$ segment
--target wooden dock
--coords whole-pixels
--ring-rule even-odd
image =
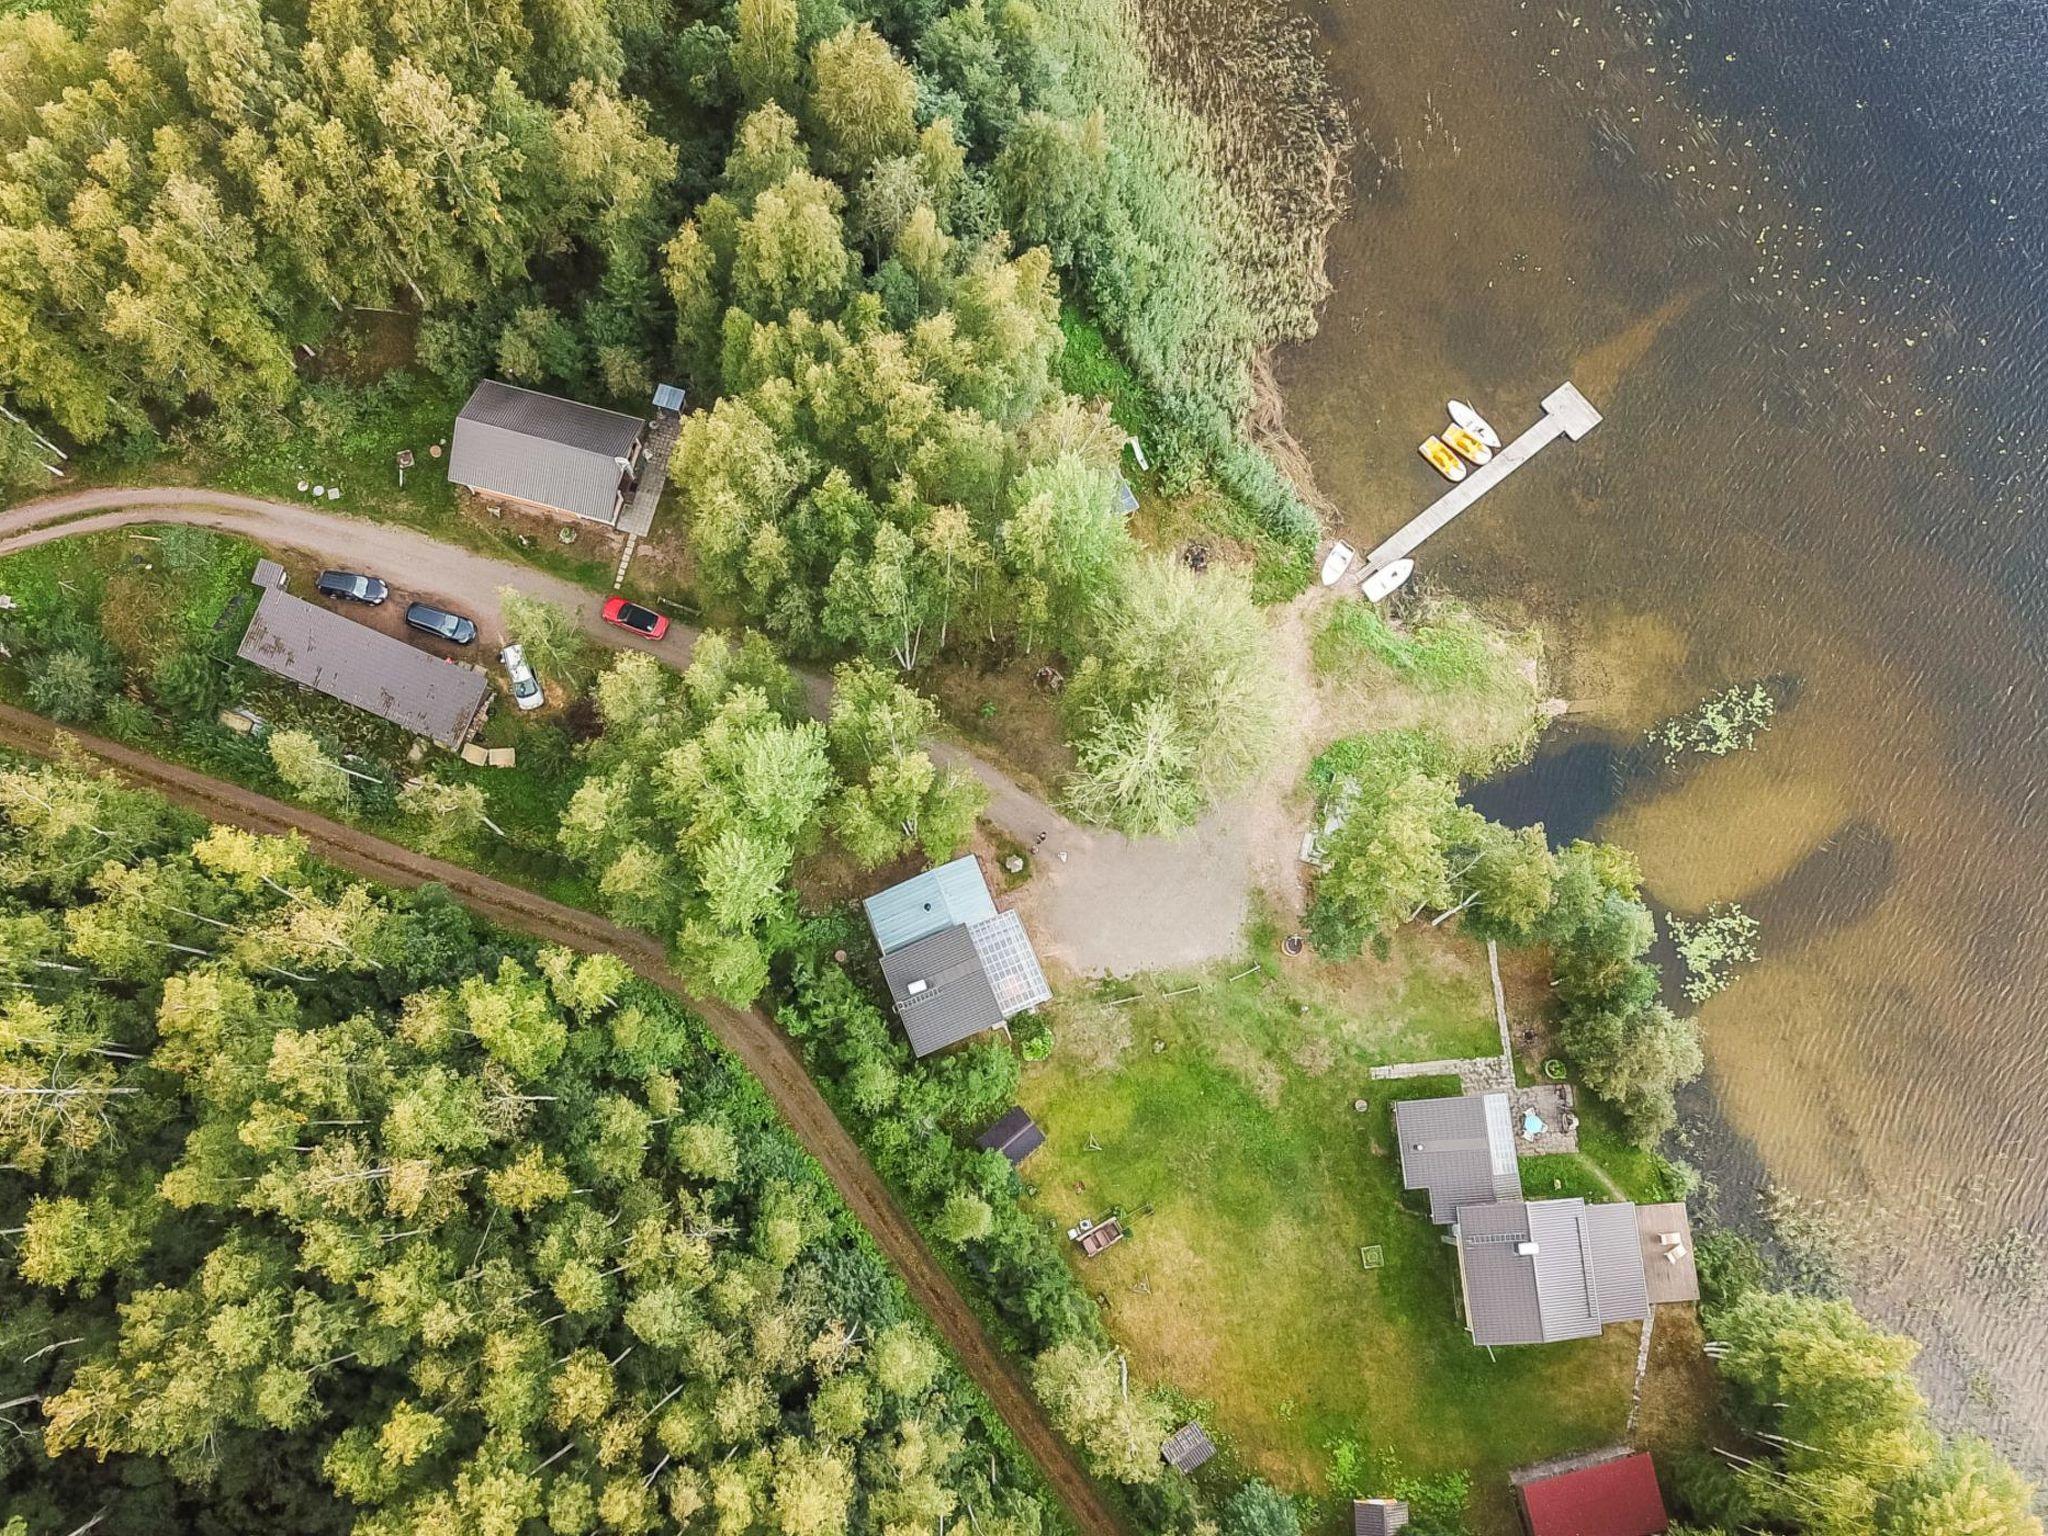
[[[1367,575],[1413,553],[1417,548],[1560,435],[1577,442],[1602,421],[1600,414],[1574,386],[1567,382],[1543,399],[1543,417],[1496,453],[1488,464],[1479,467],[1366,556],[1363,574]]]

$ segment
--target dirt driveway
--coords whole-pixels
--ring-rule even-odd
[[[949,743],[932,743],[935,757],[975,771],[991,791],[990,821],[1034,852],[1035,876],[1018,897],[1046,956],[1073,974],[1125,974],[1195,965],[1237,953],[1254,888],[1279,890],[1286,906],[1298,884],[1289,853],[1299,834],[1299,816],[1289,803],[1300,780],[1301,754],[1290,749],[1257,784],[1177,839],[1131,839],[1103,829],[1081,827],[1012,781],[1002,770]],[[488,663],[505,640],[497,590],[507,585],[570,610],[593,641],[612,649],[645,649],[674,667],[686,666],[698,631],[674,623],[663,642],[651,642],[601,621],[599,594],[534,568],[443,543],[413,529],[260,498],[188,488],[85,489],[0,511],[0,555],[64,537],[149,522],[189,523],[304,552],[314,561],[379,575],[393,582],[395,596],[384,606],[403,624],[397,581],[477,620],[481,634],[467,659]],[[1298,644],[1302,608],[1312,593],[1281,619],[1282,644]],[[823,711],[830,681],[811,672],[805,676],[814,707]],[[1304,727],[1287,737],[1304,751],[1313,734]]]

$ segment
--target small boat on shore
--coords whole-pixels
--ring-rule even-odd
[[[1402,586],[1414,572],[1413,559],[1401,558],[1367,574],[1362,584],[1363,595],[1369,602],[1378,603]]]
[[[1499,449],[1502,445],[1502,440],[1485,418],[1465,402],[1453,399],[1447,402],[1447,408],[1452,420],[1461,428],[1475,436],[1490,449]]]
[[[1483,465],[1489,462],[1493,456],[1493,450],[1475,434],[1460,426],[1453,425],[1446,428],[1441,434],[1444,441],[1460,455],[1475,465]]]
[[[1463,480],[1467,473],[1466,466],[1438,435],[1431,435],[1420,444],[1418,450],[1429,463],[1447,479],[1455,483]]]
[[[1355,558],[1357,552],[1347,542],[1340,540],[1334,542],[1324,559],[1321,569],[1321,583],[1326,586],[1333,585],[1343,577]]]

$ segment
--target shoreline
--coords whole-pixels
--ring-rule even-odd
[[[1846,275],[1812,301],[1793,278],[1825,237],[1794,172],[1769,158],[1776,136],[1698,114],[1668,40],[1523,17],[1519,49],[1550,90],[1503,63],[1406,81],[1388,75],[1395,41],[1429,22],[1325,9],[1325,61],[1354,108],[1363,192],[1352,218],[1334,231],[1320,338],[1265,353],[1277,463],[1297,465],[1330,536],[1371,544],[1416,494],[1407,420],[1415,378],[1474,401],[1533,398],[1537,381],[1578,375],[1619,428],[1517,500],[1512,517],[1478,521],[1431,561],[1430,578],[1481,611],[1541,628],[1554,689],[1573,698],[1575,731],[1629,734],[1744,675],[1812,668],[1814,708],[1762,754],[1742,754],[1685,794],[1622,799],[1609,834],[1644,855],[1677,910],[1767,892],[1797,904],[1800,920],[1732,999],[1707,1010],[1711,1123],[1694,1126],[1701,1161],[1723,1187],[1718,1220],[1751,1236],[1766,1230],[1756,1195],[1773,1185],[1897,1203],[1911,1230],[1930,1229],[1956,1177],[1978,1165],[1966,1085],[1975,1056],[1959,1051],[1935,1076],[1947,1095],[1899,1112],[1915,1078],[1897,1053],[1940,1046],[1891,1013],[1911,993],[1923,1020],[1959,1026],[1984,1012],[1969,982],[1944,978],[1971,953],[1967,939],[1898,918],[1896,892],[1948,884],[1899,812],[1948,747],[1869,771],[1872,732],[1925,725],[1924,673],[1826,641],[1868,621],[1864,573],[1825,541],[1844,514],[1810,516],[1795,536],[1774,522],[1861,492],[1880,510],[1908,493],[1902,474],[1938,470],[1940,439],[1914,444],[1919,352],[1894,329],[1840,330]],[[1612,514],[1673,537],[1625,454],[1680,441],[1669,398],[1678,358],[1750,368],[1746,405],[1765,420],[1692,450],[1774,463],[1820,410],[1845,411],[1844,442],[1863,449],[1847,481],[1795,484],[1763,514],[1723,497],[1718,469],[1693,477],[1699,517],[1727,526],[1714,568],[1749,573],[1776,622],[1730,620],[1686,584],[1701,552],[1601,552]],[[1919,1375],[1943,1422],[1991,1433],[2020,1459],[2043,1463],[2000,1429],[2024,1420],[2041,1387],[2005,1309],[1971,1283],[1963,1258],[1979,1233],[1959,1233],[1938,1264],[1923,1255],[1903,1283],[1850,1285],[1860,1308],[1924,1346]],[[1498,201],[1511,153],[1532,141],[1561,151]],[[1815,577],[1795,583],[1782,556],[1791,537],[1820,546]],[[1705,393],[1686,430],[1730,401]],[[1939,810],[1967,838],[1972,806]],[[1557,551],[1592,549],[1590,578]],[[2036,1187],[2017,1172],[2007,1203]],[[1927,996],[1899,972],[1920,965]],[[1595,52],[1618,66],[1594,80]],[[1573,95],[1574,70],[1597,89]]]

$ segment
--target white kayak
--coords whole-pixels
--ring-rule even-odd
[[[1499,449],[1502,445],[1502,439],[1486,420],[1475,410],[1464,402],[1455,399],[1447,402],[1448,411],[1451,418],[1457,425],[1478,438],[1490,449]]]
[[[1334,543],[1323,561],[1321,569],[1321,583],[1326,586],[1333,585],[1342,578],[1353,562],[1356,552],[1348,543],[1339,540]]]
[[[1369,573],[1362,583],[1363,595],[1368,602],[1377,603],[1389,596],[1403,585],[1413,573],[1414,563],[1413,559],[1401,558]]]

